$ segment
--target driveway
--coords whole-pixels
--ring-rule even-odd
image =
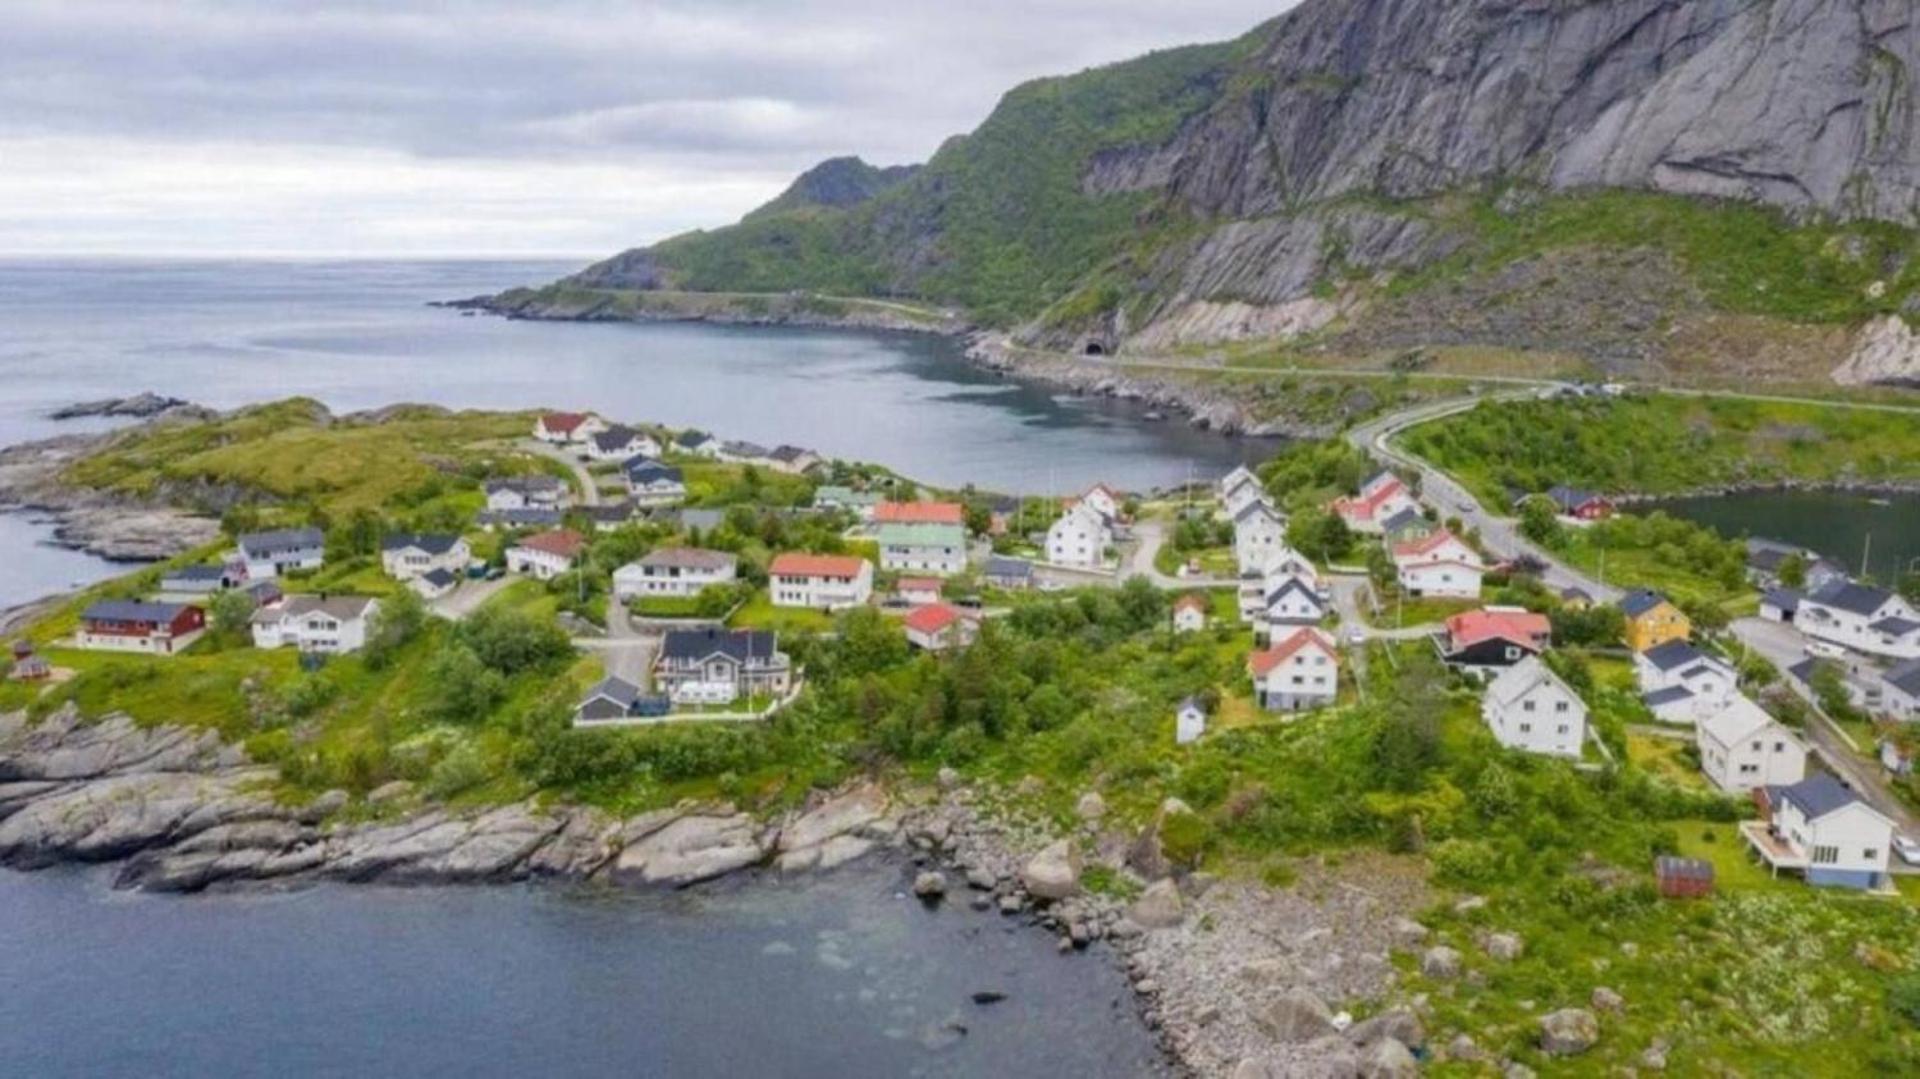
[[[1238,587],[1239,582],[1231,578],[1205,577],[1183,577],[1162,573],[1156,569],[1155,560],[1159,551],[1168,542],[1169,522],[1158,519],[1141,519],[1133,525],[1134,539],[1122,561],[1117,580],[1122,581],[1134,577],[1145,577],[1158,588],[1165,590]]]
[[[588,469],[585,463],[566,450],[548,443],[529,438],[521,440],[519,444],[521,449],[549,458],[565,465],[571,470],[581,491],[582,506],[600,506],[600,494],[596,479]]]
[[[458,621],[468,617],[495,595],[513,582],[513,578],[504,576],[491,580],[465,580],[452,593],[429,602],[428,608],[432,613],[452,621]]]

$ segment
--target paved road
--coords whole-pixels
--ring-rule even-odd
[[[572,471],[581,490],[582,506],[600,506],[600,493],[596,479],[587,468],[586,464],[565,449],[534,439],[523,439],[519,444],[522,449],[562,463]]]
[[[428,606],[433,613],[447,619],[457,621],[468,617],[488,600],[513,582],[513,578],[504,576],[491,580],[466,580],[453,592],[430,602]]]
[[[1118,579],[1122,581],[1137,576],[1148,578],[1153,585],[1164,590],[1176,590],[1238,587],[1239,581],[1232,578],[1200,577],[1183,577],[1165,574],[1156,569],[1155,560],[1160,549],[1167,543],[1170,523],[1159,519],[1144,519],[1136,522],[1133,527],[1134,540],[1128,553],[1122,561]]]

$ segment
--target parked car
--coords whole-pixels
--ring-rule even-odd
[[[1920,865],[1920,841],[1908,836],[1901,835],[1895,838],[1893,842],[1894,849],[1902,861],[1910,865]]]

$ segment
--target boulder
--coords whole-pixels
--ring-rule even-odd
[[[791,821],[782,832],[776,849],[782,853],[819,846],[834,838],[859,831],[882,817],[888,804],[885,795],[876,785],[862,784],[838,796],[831,798]]]
[[[1419,1074],[1419,1065],[1411,1051],[1399,1041],[1389,1036],[1376,1041],[1362,1053],[1359,1064],[1360,1079],[1408,1079]]]
[[[1097,791],[1088,791],[1081,795],[1076,804],[1075,813],[1081,820],[1091,823],[1097,822],[1105,816],[1107,809],[1105,801]]]
[[[1421,973],[1429,978],[1440,979],[1451,979],[1459,976],[1462,968],[1461,954],[1456,950],[1446,946],[1435,946],[1428,949],[1422,956],[1420,967]]]
[[[619,883],[682,887],[720,876],[757,864],[765,855],[752,819],[741,813],[723,816],[699,815],[676,817],[625,847],[612,866],[612,878]]]
[[[1022,881],[1028,893],[1038,899],[1050,901],[1064,900],[1079,893],[1080,860],[1070,840],[1060,840],[1048,846],[1033,856],[1022,869]]]
[[[1540,1019],[1540,1046],[1543,1052],[1555,1056],[1571,1056],[1586,1052],[1599,1040],[1600,1030],[1597,1018],[1588,1009],[1566,1008],[1548,1014]]]
[[[1461,1061],[1477,1061],[1483,1057],[1484,1053],[1470,1035],[1462,1033],[1455,1036],[1446,1047],[1446,1059]]]
[[[1353,1024],[1346,1032],[1350,1041],[1364,1049],[1383,1039],[1392,1039],[1407,1047],[1419,1047],[1425,1043],[1424,1028],[1418,1016],[1410,1009],[1400,1008],[1387,1011]]]
[[[1483,947],[1488,956],[1499,961],[1508,962],[1516,960],[1522,955],[1524,948],[1522,940],[1517,935],[1509,933],[1493,933],[1486,936]]]
[[[1163,879],[1148,886],[1145,890],[1128,908],[1127,917],[1140,927],[1151,930],[1177,926],[1184,918],[1184,904],[1177,886],[1171,879]]]
[[[1339,1033],[1328,1008],[1320,998],[1307,990],[1295,989],[1286,992],[1253,1014],[1254,1021],[1270,1038],[1285,1043],[1301,1043],[1310,1042]]]
[[[1590,1004],[1596,1011],[1611,1012],[1619,1012],[1623,1010],[1625,1005],[1624,998],[1617,992],[1609,987],[1601,986],[1594,989],[1590,997]]]
[[[944,896],[947,890],[947,882],[944,875],[937,871],[923,871],[916,876],[912,885],[912,891],[915,896],[925,900],[937,900]]]
[[[1394,945],[1400,948],[1414,948],[1424,943],[1429,935],[1429,929],[1418,922],[1400,915],[1395,918],[1390,925],[1390,932]]]

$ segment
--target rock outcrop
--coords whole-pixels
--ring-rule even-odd
[[[1849,357],[1831,373],[1832,380],[1843,385],[1892,385],[1920,387],[1920,336],[1901,315],[1886,315],[1869,323],[1859,332]]]

